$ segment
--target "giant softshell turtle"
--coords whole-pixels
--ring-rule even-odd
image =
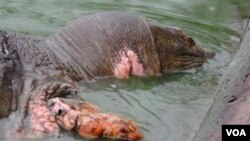
[[[1,40],[0,39],[2,75],[1,80],[7,83],[2,83],[0,88],[4,91],[0,93],[0,108],[1,117],[7,116],[11,110],[18,109],[20,116],[20,124],[16,130],[20,136],[27,134],[34,137],[43,134],[56,134],[60,132],[60,128],[65,128],[69,130],[76,129],[83,137],[102,137],[100,136],[137,140],[143,137],[134,123],[115,115],[109,114],[104,114],[92,106],[80,106],[86,104],[73,104],[67,98],[53,99],[57,97],[63,97],[69,95],[77,95],[77,82],[81,80],[91,80],[97,78],[108,76],[113,76],[123,79],[128,78],[132,75],[141,76],[159,74],[165,72],[177,70],[184,70],[199,67],[207,61],[207,59],[213,57],[214,53],[198,46],[196,42],[183,31],[179,28],[171,26],[162,25],[144,17],[129,13],[123,12],[104,12],[77,19],[57,33],[44,39],[40,39],[17,33],[0,30]],[[23,122],[27,115],[30,118],[32,125],[24,125]],[[7,68],[13,75],[6,77],[8,75],[3,68]],[[90,131],[86,131],[85,124],[94,129]],[[6,67],[8,62],[4,60],[11,60],[11,67]],[[91,120],[87,118],[90,115],[97,115]],[[70,123],[78,123],[77,126]],[[4,88],[7,84],[8,89]],[[115,128],[108,128],[111,126]],[[77,130],[80,128],[84,130]]]

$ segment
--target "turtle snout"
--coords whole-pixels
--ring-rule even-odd
[[[211,50],[207,49],[204,49],[204,54],[206,59],[210,59],[214,57],[215,56],[215,52]]]

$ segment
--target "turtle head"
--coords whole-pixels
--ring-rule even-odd
[[[184,32],[180,29],[176,27],[166,26],[159,26],[154,28],[153,33],[154,38],[156,47],[158,52],[161,66],[161,71],[164,72],[172,71],[177,70],[185,70],[200,67],[210,58],[214,58],[215,54],[214,52],[204,48],[202,48],[190,37]]]

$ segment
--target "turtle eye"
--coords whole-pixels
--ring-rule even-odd
[[[191,46],[191,47],[195,45],[195,42],[192,38],[188,37],[187,39],[186,37],[185,43],[187,46]]]
[[[184,44],[188,47],[193,46],[195,46],[195,41],[190,37],[189,37],[182,35],[181,38],[183,42],[184,40]]]

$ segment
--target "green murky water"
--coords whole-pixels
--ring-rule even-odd
[[[180,72],[165,74],[159,76],[147,77],[143,78],[133,77],[128,80],[120,80],[113,78],[104,79],[91,83],[81,83],[82,96],[87,100],[99,106],[105,111],[120,114],[137,121],[145,136],[145,140],[150,141],[188,141],[192,139],[207,111],[213,99],[214,93],[222,76],[237,50],[244,32],[248,28],[246,17],[250,16],[249,12],[249,8],[247,0],[209,0],[157,0],[153,1],[147,0],[104,0],[100,1],[94,0],[83,0],[79,1],[63,0],[0,0],[0,28],[20,32],[27,33],[34,36],[45,37],[51,35],[56,32],[70,21],[78,17],[101,11],[120,10],[133,12],[150,18],[164,24],[175,25],[182,28],[198,41],[201,46],[214,50],[217,54],[214,59],[210,60],[198,71],[194,73],[186,73]],[[1,127],[0,134],[5,134],[6,129],[10,129],[7,118],[0,122]],[[69,135],[64,135],[59,140],[73,141],[82,139]],[[56,140],[52,138],[48,140]]]

